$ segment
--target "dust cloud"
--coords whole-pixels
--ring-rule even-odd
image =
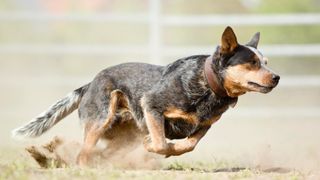
[[[93,167],[97,168],[102,167],[117,167],[127,169],[156,169],[160,167],[160,156],[150,153],[144,150],[142,143],[137,141],[128,143],[123,140],[121,144],[118,140],[114,141],[109,141],[107,146],[102,147],[98,146],[94,148],[89,160],[88,167]],[[61,137],[56,136],[49,142],[45,144],[38,146],[30,146],[26,148],[27,151],[36,162],[43,168],[56,168],[77,166],[76,159],[77,161],[77,156],[81,148],[81,143],[76,141],[69,141]],[[112,146],[109,149],[108,146]]]

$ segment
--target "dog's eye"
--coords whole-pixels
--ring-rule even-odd
[[[251,61],[251,64],[254,66],[258,65],[258,62],[256,60],[252,60],[254,61]]]

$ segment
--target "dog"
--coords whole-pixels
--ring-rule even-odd
[[[145,137],[140,140],[146,150],[166,157],[180,155],[192,151],[200,140],[215,122],[219,120],[221,116],[228,108],[236,105],[239,96],[251,91],[267,93],[277,86],[280,76],[267,67],[267,60],[257,48],[261,33],[256,33],[246,45],[240,45],[232,28],[228,26],[223,32],[220,43],[212,55],[196,55],[180,59],[166,66],[161,66],[142,63],[126,63],[107,68],[97,74],[93,81],[73,91],[66,97],[54,104],[46,111],[27,124],[13,131],[13,136],[35,137],[40,136],[65,117],[78,108],[79,117],[84,126],[84,142],[77,159],[78,165],[86,165],[90,158],[90,154],[99,139],[112,139],[117,138],[117,134],[122,133],[129,138],[133,138],[132,131]],[[167,141],[167,139],[181,139],[173,143]]]

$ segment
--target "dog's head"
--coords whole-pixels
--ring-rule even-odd
[[[228,95],[232,97],[236,97],[245,93],[249,91],[253,91],[257,92],[266,93],[270,92],[278,84],[280,77],[267,67],[267,63],[268,59],[264,56],[257,50],[257,46],[259,42],[260,36],[259,32],[254,35],[250,41],[250,42],[245,45],[238,44],[236,36],[231,27],[227,27],[223,33],[221,40],[221,45],[219,46],[215,55],[218,56],[218,70],[222,77],[223,81],[223,85],[226,90]]]

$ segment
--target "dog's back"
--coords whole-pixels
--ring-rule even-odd
[[[132,113],[136,120],[142,119],[143,113],[140,107],[140,100],[143,93],[149,90],[161,79],[163,71],[165,67],[143,63],[125,63],[108,68],[102,71],[95,77],[90,86],[87,92],[82,99],[79,108],[79,115],[81,120],[86,121],[93,120],[104,121],[107,114],[106,110],[109,105],[110,97],[111,92],[115,90],[120,90],[128,98],[130,109]]]

